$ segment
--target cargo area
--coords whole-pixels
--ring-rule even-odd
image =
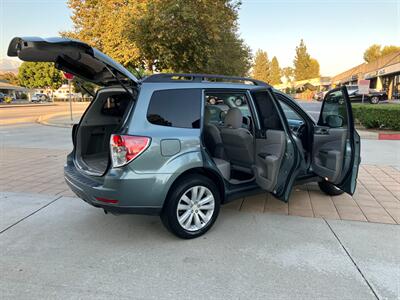
[[[111,134],[118,132],[127,116],[134,102],[129,94],[122,89],[108,89],[98,93],[94,101],[89,107],[82,120],[76,134],[75,147],[75,161],[80,168],[90,174],[100,176],[106,172],[110,163],[110,140]]]

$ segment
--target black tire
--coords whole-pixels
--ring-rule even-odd
[[[160,217],[165,227],[172,233],[178,237],[185,239],[197,238],[207,232],[213,225],[219,214],[221,198],[218,188],[210,179],[202,175],[191,175],[179,181],[173,185],[167,199]],[[194,231],[187,230],[180,225],[177,214],[177,207],[180,200],[184,193],[185,193],[191,188],[196,186],[204,186],[210,190],[214,198],[214,210],[210,219],[201,229]]]
[[[322,182],[318,182],[319,187],[321,191],[322,191],[326,194],[331,196],[335,196],[340,195],[344,193],[345,192],[338,188],[334,185],[333,184],[326,181],[320,181]]]
[[[370,103],[373,104],[378,104],[380,102],[380,98],[377,96],[372,96],[370,99]]]

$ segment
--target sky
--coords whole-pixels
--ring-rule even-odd
[[[266,50],[270,58],[277,56],[281,67],[292,66],[296,46],[303,38],[311,56],[319,61],[321,69],[321,75],[330,76],[337,74],[363,62],[363,52],[369,46],[375,43],[385,45],[400,45],[400,0],[324,0],[242,0],[242,4],[239,14],[239,30],[241,36],[254,52],[258,49]],[[71,13],[64,0],[0,0],[0,59],[5,58],[9,41],[15,36],[56,36],[61,31],[73,28],[70,18]]]

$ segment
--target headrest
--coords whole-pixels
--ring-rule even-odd
[[[243,117],[241,112],[240,109],[236,108],[230,108],[228,111],[226,117],[225,115],[224,123],[226,127],[235,128],[233,129],[241,128],[243,120]]]

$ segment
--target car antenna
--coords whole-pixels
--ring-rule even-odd
[[[106,65],[105,66],[105,67],[110,73],[118,82],[123,88],[130,96],[132,99],[133,100],[135,101],[136,99],[135,100],[135,95],[130,91],[112,70]]]
[[[87,92],[90,96],[94,97],[95,95],[86,88],[83,86],[83,82],[79,81],[81,80],[75,79],[75,81],[79,88],[80,88]]]

